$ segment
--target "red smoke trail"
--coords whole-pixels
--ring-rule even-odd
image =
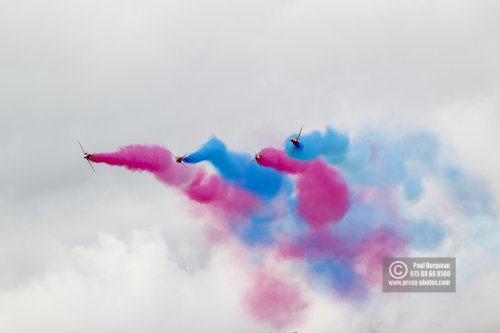
[[[357,266],[356,268],[358,273],[368,285],[380,285],[382,278],[382,274],[373,274],[373,272],[381,272],[383,260],[386,257],[391,257],[398,253],[404,253],[408,248],[408,239],[407,239],[399,233],[392,229],[387,227],[379,227],[369,235],[369,237],[361,242],[357,249],[356,260]]]
[[[345,214],[349,208],[349,194],[348,187],[336,169],[329,167],[326,163],[319,159],[311,162],[303,162],[292,159],[286,155],[283,151],[272,148],[266,148],[261,151],[261,158],[257,161],[260,165],[272,168],[282,172],[299,175],[296,183],[297,189],[297,195],[298,203],[297,208],[299,215],[303,217],[312,229],[319,229],[330,223],[338,222]]]
[[[287,240],[282,241],[277,250],[278,258],[282,258],[301,259],[306,258],[314,260],[324,259],[325,257],[332,258],[348,258],[354,256],[354,250],[351,245],[346,247],[345,241],[341,238],[334,235],[328,232],[313,230],[305,235],[301,235],[295,239]]]
[[[254,276],[252,286],[245,298],[245,304],[249,311],[259,320],[271,323],[274,327],[283,328],[300,322],[304,310],[308,304],[301,292],[296,286],[286,281],[270,270],[263,268]]]
[[[160,146],[133,145],[120,148],[118,152],[108,153],[97,153],[92,155],[91,161],[95,163],[105,163],[109,165],[125,167],[133,171],[146,171],[153,174],[157,179],[166,184],[177,187],[183,191],[190,199],[201,204],[207,204],[219,216],[231,217],[232,219],[247,218],[258,209],[260,203],[256,198],[247,192],[228,184],[217,175],[208,175],[205,171],[198,169],[187,169],[174,162],[171,153],[166,149]]]
[[[382,229],[366,236],[361,243],[353,244],[350,238],[332,234],[326,226],[340,221],[350,207],[349,188],[336,169],[329,166],[320,159],[308,162],[302,162],[290,158],[281,151],[267,147],[261,152],[262,158],[258,159],[259,164],[291,175],[295,181],[297,204],[291,207],[310,225],[309,231],[293,240],[282,239],[277,243],[276,254],[283,259],[314,261],[331,260],[341,260],[348,263],[366,282],[372,283],[370,275],[384,256],[393,253],[403,247],[403,241],[391,230]],[[248,192],[227,182],[217,175],[209,175],[203,170],[191,165],[189,170],[176,163],[167,149],[159,146],[132,145],[120,148],[117,152],[92,154],[91,162],[124,167],[133,171],[145,171],[151,173],[160,181],[181,191],[191,200],[203,205],[218,218],[209,227],[211,241],[231,234],[233,224],[245,223],[272,202],[261,201]],[[255,317],[276,327],[284,327],[288,323],[295,322],[307,305],[302,293],[291,284],[268,269],[260,269],[253,279],[253,284],[244,302]]]
[[[282,151],[274,148],[263,148],[260,153],[261,157],[258,161],[259,164],[263,166],[272,168],[285,173],[292,174],[296,174],[304,171],[308,167],[309,163],[296,160],[291,158]]]

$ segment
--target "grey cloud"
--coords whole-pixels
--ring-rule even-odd
[[[79,247],[99,247],[98,234],[104,232],[123,244],[128,244],[131,229],[155,230],[177,262],[190,273],[206,270],[211,257],[200,230],[204,220],[193,217],[185,201],[147,175],[131,174],[124,170],[99,166],[95,176],[82,160],[77,142],[81,140],[89,151],[110,151],[129,143],[160,143],[180,153],[196,149],[213,133],[225,139],[231,147],[251,152],[269,144],[278,145],[284,137],[304,123],[306,131],[331,124],[353,134],[362,127],[389,123],[412,127],[430,127],[457,146],[466,164],[472,164],[468,159],[490,161],[471,168],[489,178],[499,199],[500,180],[494,171],[500,159],[491,156],[500,125],[497,118],[499,94],[499,3],[491,1],[430,1],[408,2],[380,1],[165,1],[35,1],[23,0],[0,3],[0,150],[2,154],[0,181],[0,270],[0,292],[14,303],[1,303],[11,321],[0,321],[0,329],[8,328],[13,332],[70,327],[70,320],[57,323],[69,297],[93,306],[97,300],[79,291],[64,292],[49,281],[60,257],[67,258],[70,283],[88,285],[96,282],[92,273],[89,282],[72,268],[81,260],[65,253]],[[170,320],[157,310],[138,318],[131,331],[143,321],[151,321],[151,331],[170,327],[202,327]],[[222,331],[244,326],[255,330],[263,328],[244,319],[239,326],[233,322],[224,327],[225,316],[208,310],[202,320]],[[105,316],[113,313],[103,311],[101,331],[110,332],[117,329]],[[36,306],[43,307],[51,296],[59,297],[46,312],[37,315]],[[133,302],[114,312],[126,316],[135,311]],[[95,297],[108,293],[107,286],[97,284]],[[492,103],[486,108],[476,107],[478,98]],[[186,305],[185,311],[202,311],[193,302]],[[470,144],[486,142],[480,151]],[[321,322],[310,330],[324,331]],[[174,277],[172,281],[181,285],[184,280]],[[11,326],[22,318],[23,326]],[[154,300],[154,305],[163,306],[162,300]],[[152,287],[164,288],[158,280]],[[163,258],[153,264],[166,265]],[[392,321],[383,313],[385,324]],[[491,121],[471,121],[488,117]],[[29,309],[22,307],[26,303],[33,303]],[[98,271],[93,262],[89,269]],[[171,290],[163,289],[165,298]],[[75,309],[84,313],[84,306]]]

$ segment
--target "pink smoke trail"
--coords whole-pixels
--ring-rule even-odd
[[[253,316],[262,321],[270,323],[274,327],[282,329],[291,324],[295,324],[300,321],[303,311],[308,305],[306,300],[297,287],[277,275],[268,269],[261,269],[254,277],[252,286],[248,292],[244,301],[247,308]]]
[[[190,179],[191,175],[187,169],[174,165],[175,163],[170,152],[166,149],[160,146],[131,145],[119,148],[119,151],[111,153],[96,153],[91,155],[91,161],[95,163],[105,163],[114,166],[122,166],[133,171],[146,171],[152,173],[161,181],[169,185],[179,186],[185,183]]]
[[[324,232],[323,230],[313,230],[308,233],[291,240],[282,240],[277,250],[277,254],[278,258],[302,259],[306,258],[315,260],[325,258],[354,257],[354,249],[351,247],[346,247],[343,239],[328,232]]]
[[[221,215],[244,219],[249,217],[260,205],[259,201],[251,194],[227,183],[216,175],[208,175],[205,171],[197,169],[187,169],[174,162],[172,155],[168,150],[160,146],[133,145],[120,148],[117,152],[107,153],[97,153],[92,155],[91,161],[95,163],[104,163],[115,166],[121,166],[133,171],[145,171],[152,174],[163,183],[180,188],[190,199],[201,204],[209,204],[213,211],[217,216]]]
[[[304,162],[297,160],[291,158],[282,151],[275,148],[265,148],[260,151],[261,158],[258,161],[259,164],[263,166],[272,168],[285,173],[292,174],[296,174],[304,171],[308,166],[309,162]]]
[[[328,224],[337,222],[345,215],[349,208],[350,204],[348,187],[337,170],[329,166],[320,159],[309,162],[303,162],[292,159],[286,155],[283,151],[272,148],[266,148],[261,151],[261,158],[257,161],[260,165],[272,168],[282,172],[299,175],[296,183],[298,204],[297,208],[299,215],[303,217],[312,229],[320,229]]]
[[[374,274],[374,272],[382,272],[382,268],[383,258],[387,257],[391,257],[399,253],[404,253],[408,248],[408,240],[399,233],[392,229],[387,227],[380,227],[373,232],[367,239],[362,242],[356,250],[356,270],[367,284],[374,285],[380,285],[382,278],[382,274]]]

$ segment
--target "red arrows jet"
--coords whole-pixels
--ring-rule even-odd
[[[79,144],[82,150],[83,154],[83,158],[86,159],[90,166],[93,170],[95,172],[94,166],[93,168],[91,161],[92,155],[92,154],[89,153],[85,151],[85,150],[79,141]]]
[[[170,152],[173,157],[174,157],[175,161],[175,162],[179,163],[185,167],[185,168],[189,169],[184,163],[185,158],[188,154],[187,153],[182,156],[176,156],[171,152]]]
[[[291,157],[293,157],[294,152],[296,148],[300,143],[299,140],[303,127],[303,125],[302,125],[300,130],[298,136],[295,137],[289,140],[294,146],[292,151],[291,153]]]

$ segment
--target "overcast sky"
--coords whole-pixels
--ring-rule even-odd
[[[78,140],[90,151],[111,151],[127,143],[162,144],[179,154],[195,150],[214,134],[224,140],[232,149],[252,152],[270,144],[277,146],[303,123],[305,131],[332,126],[352,136],[370,128],[383,132],[428,130],[454,151],[460,164],[486,182],[498,209],[500,202],[500,158],[497,151],[500,140],[500,3],[496,1],[371,1],[203,0],[0,1],[0,151],[2,155],[0,182],[0,332],[267,332],[272,329],[250,317],[240,303],[245,286],[245,269],[221,247],[209,247],[202,230],[203,221],[176,192],[156,182],[151,176],[99,165],[95,175],[81,158]],[[394,296],[384,295],[354,306],[314,292],[306,320],[293,330],[301,332],[416,332],[429,331],[458,332],[495,332],[500,326],[500,318],[494,313],[500,305],[500,263],[497,255],[488,256],[490,249],[468,233],[477,229],[460,220],[453,234],[460,238],[455,253],[466,262],[484,257],[481,275],[469,276],[471,284],[454,294]],[[500,242],[499,238],[488,238],[488,244]],[[498,230],[495,219],[489,227]]]

